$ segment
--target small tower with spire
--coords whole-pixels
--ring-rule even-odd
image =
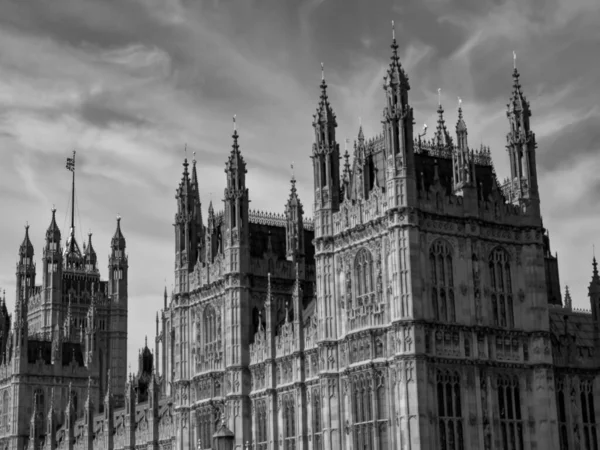
[[[298,196],[296,185],[296,180],[294,174],[292,173],[290,194],[285,208],[286,226],[286,253],[288,260],[300,263],[304,256],[304,245],[303,206]]]
[[[43,253],[43,290],[44,302],[52,305],[62,303],[62,255],[60,246],[61,234],[56,222],[56,209],[52,207],[52,216],[50,224],[46,232],[46,240]],[[58,323],[59,317],[57,316],[52,318],[52,323]],[[58,308],[53,308],[54,312]]]
[[[225,214],[224,212],[226,230],[224,247],[228,269],[232,272],[244,272],[248,268],[249,258],[249,194],[245,183],[247,170],[245,161],[241,154],[238,141],[239,137],[237,129],[236,119],[234,115],[233,122],[233,144],[225,169],[227,185],[224,192]]]
[[[109,294],[115,303],[127,302],[127,285],[128,263],[128,258],[125,252],[126,246],[126,242],[121,229],[121,217],[117,215],[117,224],[116,229],[111,241],[111,253],[109,259]]]
[[[513,89],[510,101],[507,105],[507,116],[510,128],[507,137],[507,143],[506,147],[509,154],[510,163],[512,199],[520,206],[530,211],[535,216],[540,216],[540,203],[537,178],[536,155],[536,143],[535,134],[531,131],[530,124],[531,111],[529,103],[522,92],[519,73],[516,66],[516,55],[512,53],[515,60],[513,72]]]
[[[191,178],[188,170],[189,164],[187,158],[184,159],[182,178],[176,192],[177,208],[174,223],[176,242],[176,292],[187,292],[189,276],[198,262],[204,261],[204,226],[202,220],[202,216],[198,181],[195,156],[192,162],[192,169]]]
[[[408,78],[400,63],[400,59],[398,55],[398,47],[392,21],[392,53],[391,60],[383,86],[386,96],[386,105],[383,112],[383,129],[385,141],[387,165],[386,184],[388,199],[388,208],[393,208],[414,205],[416,201],[416,178],[414,162],[413,133],[413,110],[408,101],[408,92],[410,88]]]
[[[108,296],[111,302],[110,332],[109,333],[110,345],[109,355],[115,355],[107,358],[110,363],[111,379],[113,392],[123,393],[126,380],[126,366],[121,361],[122,355],[127,355],[128,291],[128,257],[125,252],[126,248],[126,241],[121,229],[121,217],[117,215],[117,222],[116,229],[111,241],[111,250],[109,262]],[[106,386],[105,382],[100,385]],[[100,376],[105,377],[105,373]]]
[[[239,138],[235,116],[233,117],[233,145],[225,169],[227,185],[224,191],[224,249],[225,271],[232,275],[251,273],[250,258],[249,192],[246,186],[246,164],[241,154],[238,140]],[[230,309],[229,318],[231,325],[224,334],[224,346],[228,349],[225,363],[227,370],[240,380],[239,387],[235,387],[235,395],[249,395],[251,383],[248,368],[250,360],[249,348],[246,344],[251,338],[253,331],[251,324],[252,317],[251,310],[250,287],[246,275],[238,277],[240,282],[228,289],[228,295],[237,306]],[[251,430],[249,422],[243,419],[251,413],[249,403],[241,402],[240,414],[235,418],[236,439],[242,440],[250,436]]]
[[[33,258],[34,256],[34,249],[29,236],[29,226],[28,223],[25,227],[25,236],[22,243],[19,248],[19,257],[17,265],[17,298],[24,300],[29,296],[35,286],[36,268]]]
[[[33,261],[34,249],[29,237],[29,225],[27,224],[25,228],[25,237],[19,249],[19,260],[17,264],[17,271],[16,296],[14,320],[14,342],[13,347],[15,352],[14,365],[14,370],[19,371],[22,364],[26,364],[28,351],[28,306],[29,298],[35,286],[36,267]]]
[[[215,219],[215,215],[212,200],[211,200],[208,208],[207,227],[205,235],[205,253],[206,251],[205,261],[207,264],[211,264],[216,253],[217,247],[217,241]]]
[[[463,195],[466,210],[472,213],[476,213],[478,204],[477,197],[474,161],[468,146],[467,134],[467,127],[463,117],[462,102],[459,97],[458,114],[458,118],[456,126],[457,144],[452,150],[454,192]]]
[[[311,157],[313,161],[315,198],[314,212],[315,218],[315,238],[333,235],[333,213],[338,211],[340,198],[340,187],[339,146],[336,140],[336,133],[337,123],[336,118],[328,99],[326,82],[322,63],[321,97],[316,112],[313,116],[313,126],[315,134],[315,140]]]
[[[452,148],[453,144],[450,134],[447,129],[445,122],[444,115],[444,111],[441,100],[441,89],[438,89],[438,110],[437,108],[438,117],[436,131],[434,137],[436,146],[442,150],[445,149]]]
[[[98,273],[97,260],[97,256],[92,244],[92,234],[90,231],[88,234],[88,240],[87,245],[84,246],[84,267],[86,272],[97,274]]]

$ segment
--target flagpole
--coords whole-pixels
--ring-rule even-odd
[[[74,213],[75,203],[74,205],[75,199],[75,150],[73,150],[73,157],[72,178],[72,204],[71,225],[71,230],[73,230],[73,237],[74,235]]]

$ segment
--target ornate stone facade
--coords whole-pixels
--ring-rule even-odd
[[[116,409],[109,391],[101,415],[93,415],[87,406],[81,418],[70,401],[63,416],[49,412],[47,436],[34,419],[28,428],[31,438],[17,437],[9,410],[4,408],[1,424],[10,428],[13,441],[51,448],[170,449],[210,448],[212,436],[221,420],[235,433],[235,449],[279,450],[562,449],[597,449],[600,414],[600,281],[595,261],[590,293],[592,313],[573,311],[568,293],[561,301],[558,270],[540,214],[535,137],[529,124],[530,111],[515,68],[512,95],[508,106],[510,178],[499,184],[486,146],[476,151],[468,146],[466,125],[459,107],[455,141],[446,128],[442,105],[433,140],[413,135],[413,112],[408,99],[409,81],[399,62],[395,40],[391,62],[384,83],[385,99],[383,133],[369,141],[359,129],[352,162],[348,153],[341,156],[336,139],[336,121],[323,79],[319,105],[313,121],[314,221],[307,221],[293,181],[284,215],[250,211],[245,169],[236,131],[227,165],[224,211],[216,213],[210,204],[206,225],[202,217],[195,160],[190,174],[187,159],[177,194],[175,222],[175,287],[169,299],[165,290],[163,310],[157,315],[155,351],[142,350],[138,375],[129,379],[122,409]],[[33,417],[46,406],[33,403]]]

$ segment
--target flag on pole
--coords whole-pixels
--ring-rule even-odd
[[[74,172],[75,168],[75,161],[74,154],[72,158],[67,158],[66,167],[69,171]]]

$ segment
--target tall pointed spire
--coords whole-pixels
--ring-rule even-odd
[[[53,205],[52,211],[52,215],[51,222],[46,232],[46,238],[47,242],[52,242],[59,243],[61,238],[61,233],[57,225],[56,220],[56,209]]]
[[[233,117],[233,134],[232,136],[233,140],[231,152],[226,165],[226,172],[230,174],[237,173],[241,176],[232,178],[228,177],[228,181],[233,182],[233,185],[227,187],[238,189],[242,188],[242,184],[245,184],[245,178],[241,175],[247,173],[246,166],[243,156],[241,154],[238,141],[239,137],[237,129],[236,114]]]
[[[317,110],[315,117],[315,121],[322,124],[329,123],[333,125],[333,126],[337,126],[335,114],[332,109],[328,99],[327,88],[328,87],[325,79],[324,70],[324,65],[325,64],[321,63],[321,82],[320,87],[321,91],[319,104]]]
[[[391,46],[392,50],[391,61],[384,81],[384,89],[387,90],[388,86],[394,87],[400,85],[402,91],[408,91],[410,87],[408,78],[404,70],[401,65],[398,50],[399,47],[396,40],[395,31],[395,24],[392,19],[392,42]]]
[[[572,310],[572,301],[568,285],[564,287],[565,288],[564,307],[570,310],[571,308]]]
[[[286,230],[286,256],[290,259],[296,261],[300,257],[304,255],[304,243],[303,206],[300,200],[297,192],[295,176],[293,162],[291,166],[292,171],[290,193],[288,200],[285,206]]]
[[[34,254],[34,250],[29,235],[29,224],[26,224],[25,229],[25,236],[23,241],[20,247],[19,252],[21,259],[29,257],[30,261]]]
[[[438,88],[438,110],[437,108],[438,117],[437,126],[435,136],[436,144],[440,147],[447,147],[452,146],[452,139],[448,131],[445,122],[444,115],[444,110],[442,106],[441,97],[441,90],[442,89]]]
[[[537,178],[535,134],[531,131],[530,124],[531,110],[528,102],[522,92],[519,73],[516,67],[516,56],[513,52],[513,87],[511,97],[507,107],[507,116],[509,123],[509,130],[507,134],[507,148],[510,160],[511,186],[510,201],[539,218],[540,212],[540,202]]]
[[[88,243],[85,249],[85,266],[87,271],[96,271],[97,256],[92,244],[92,234],[90,231],[88,234]]]

